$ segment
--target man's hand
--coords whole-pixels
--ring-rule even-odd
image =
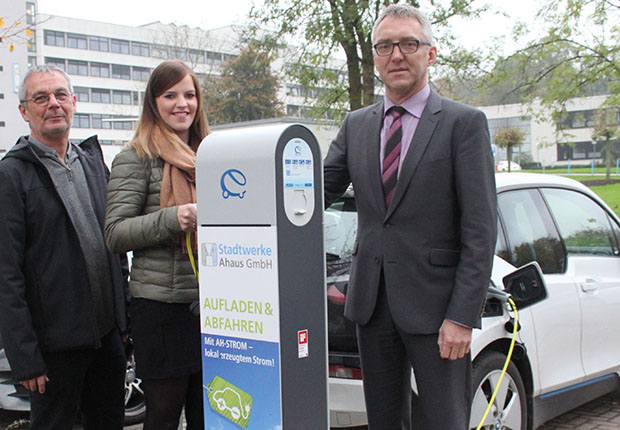
[[[472,334],[472,328],[460,325],[445,319],[439,331],[438,344],[441,358],[446,359],[455,360],[464,357],[470,350]]]
[[[27,380],[21,381],[20,382],[25,388],[31,391],[37,391],[41,394],[44,394],[45,390],[45,385],[49,380],[45,374],[38,377]]]

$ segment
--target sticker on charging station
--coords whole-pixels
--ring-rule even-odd
[[[308,329],[304,330],[298,331],[298,358],[304,358],[309,356],[308,341]]]
[[[292,138],[285,146],[283,152],[283,169],[284,179],[283,184],[285,189],[302,189],[314,187],[313,162],[313,158],[311,150],[308,144],[302,138]]]
[[[275,227],[219,227],[207,226],[199,228],[200,292],[204,404],[205,420],[211,428],[225,430],[261,430],[282,428],[282,418],[280,373],[279,302],[277,257],[277,232]]]

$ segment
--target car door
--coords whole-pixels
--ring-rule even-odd
[[[536,188],[505,191],[498,194],[498,209],[502,226],[506,236],[508,254],[506,258],[517,267],[536,260],[540,265],[545,277],[549,298],[531,308],[534,327],[537,355],[531,358],[534,375],[538,375],[537,391],[534,395],[544,394],[582,381],[585,376],[581,360],[581,309],[577,287],[572,276],[565,272],[566,266],[565,250],[550,214],[542,197]]]
[[[581,307],[582,326],[581,330],[582,360],[587,380],[618,370],[620,359],[620,337],[617,332],[620,325],[620,258],[614,230],[618,231],[618,226],[600,205],[587,195],[571,190],[546,188],[541,190],[551,210],[568,253],[567,275],[572,276],[576,284]]]

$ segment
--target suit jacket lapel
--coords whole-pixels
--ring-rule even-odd
[[[383,115],[384,105],[382,102],[376,104],[370,111],[367,121],[366,131],[369,143],[366,147],[366,153],[367,169],[372,190],[372,194],[375,199],[375,203],[380,210],[385,211],[385,205],[383,195],[383,189],[381,177],[380,162],[380,134],[383,121]]]
[[[387,209],[386,218],[390,216],[399,203],[408,187],[434,132],[436,126],[439,120],[439,114],[441,110],[441,98],[438,94],[431,90],[428,101],[416,128],[413,138],[402,165],[394,196],[390,205]]]

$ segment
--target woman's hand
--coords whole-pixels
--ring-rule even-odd
[[[177,219],[182,231],[189,231],[196,230],[197,216],[197,207],[195,203],[188,203],[190,204],[179,205],[177,211]]]

